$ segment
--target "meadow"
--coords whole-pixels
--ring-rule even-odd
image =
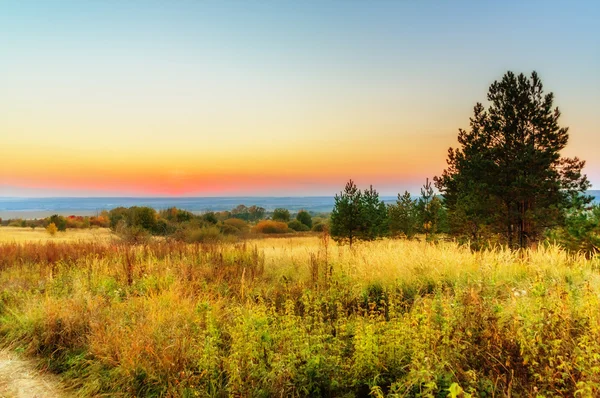
[[[41,366],[59,374],[78,396],[243,397],[295,396],[456,397],[463,396],[502,397],[598,396],[600,392],[600,259],[569,254],[558,247],[541,245],[535,250],[512,251],[500,248],[476,252],[452,242],[432,242],[386,239],[356,244],[351,248],[334,244],[327,235],[254,239],[236,243],[192,244],[157,238],[143,245],[126,244],[114,239],[63,235],[39,241],[36,231],[20,231],[35,239],[2,237],[0,245],[0,344],[12,351],[39,359]]]
[[[51,237],[44,228],[40,227],[34,229],[27,227],[0,227],[0,243],[21,242],[62,242],[85,241],[108,241],[116,239],[115,235],[108,228],[80,229],[71,229]]]

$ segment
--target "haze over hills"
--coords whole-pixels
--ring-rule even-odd
[[[248,206],[255,205],[263,207],[268,211],[281,207],[286,208],[293,212],[302,209],[315,213],[330,212],[334,205],[334,196],[280,197],[247,197],[147,197],[107,197],[71,198],[67,197],[53,198],[36,198],[0,197],[0,218],[43,218],[52,214],[69,215],[93,215],[103,210],[109,210],[117,207],[148,206],[158,210],[174,207],[195,212],[230,210],[236,206],[242,204]],[[600,202],[600,190],[589,190],[588,195],[595,197],[595,202]],[[380,196],[385,203],[392,203],[396,201],[396,196]]]

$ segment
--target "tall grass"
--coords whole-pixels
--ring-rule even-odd
[[[137,246],[111,243],[0,244],[0,337],[2,344],[40,357],[49,368],[60,373],[83,395],[166,396],[365,396],[416,397],[470,394],[474,396],[597,396],[600,392],[600,260],[569,255],[554,245],[520,253],[499,249],[474,253],[452,243],[435,244],[397,240],[387,240],[356,245],[353,249],[331,245],[327,238],[299,237],[258,240],[235,244],[190,244],[159,241]]]

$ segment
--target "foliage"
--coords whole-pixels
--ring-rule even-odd
[[[380,200],[378,192],[371,186],[369,188],[364,190],[361,199],[361,214],[362,224],[360,236],[360,239],[365,240],[372,240],[386,235],[388,231],[387,209],[383,201]]]
[[[324,232],[329,230],[328,224],[326,222],[318,221],[314,223],[312,229],[310,229],[314,232]]]
[[[173,207],[166,209],[159,212],[160,217],[168,221],[179,223],[186,222],[191,220],[195,217],[191,212]]]
[[[238,218],[247,221],[257,221],[263,219],[265,214],[265,209],[261,207],[254,205],[248,207],[242,204],[238,205],[238,206],[231,210],[231,217]]]
[[[67,226],[67,222],[65,218],[62,216],[55,214],[56,215],[52,215],[49,219],[49,223],[53,223],[57,227],[58,231],[66,231]],[[27,225],[22,225],[25,226]]]
[[[566,219],[564,226],[549,233],[550,240],[557,242],[567,249],[573,252],[581,252],[587,255],[596,254],[600,252],[600,205],[596,204],[586,209],[576,208],[568,213]]]
[[[419,216],[420,230],[425,234],[426,239],[436,234],[438,229],[440,212],[442,205],[440,200],[434,192],[429,179],[427,179],[424,185],[421,189],[421,195],[417,202],[417,211]]]
[[[272,220],[277,221],[286,222],[286,223],[290,221],[290,211],[284,208],[277,208],[273,211]]]
[[[218,227],[214,225],[210,225],[195,229],[191,229],[187,230],[184,238],[186,242],[191,243],[214,243],[227,241],[231,241],[226,236],[222,234],[222,230]]]
[[[288,226],[286,223],[270,220],[263,220],[256,224],[251,230],[256,233],[269,234],[276,234],[287,233],[289,230]]]
[[[442,193],[452,221],[454,233],[468,232],[476,238],[483,226],[489,227],[496,233],[503,233],[509,246],[524,247],[540,239],[544,231],[552,227],[563,225],[565,210],[580,204],[589,203],[589,198],[583,197],[583,193],[590,186],[586,176],[581,173],[584,163],[577,158],[561,157],[560,153],[568,142],[568,129],[560,126],[558,122],[560,115],[558,108],[553,108],[553,93],[544,94],[542,83],[535,71],[530,78],[507,71],[501,81],[496,81],[490,86],[487,97],[490,104],[486,110],[480,102],[474,108],[474,114],[470,121],[470,131],[459,130],[458,140],[460,145],[458,149],[448,149],[448,167],[441,176],[435,178],[436,186]]]
[[[204,214],[200,217],[206,222],[212,224],[217,224],[219,220],[214,212],[208,212]]]
[[[123,242],[131,244],[145,244],[149,242],[151,237],[150,232],[140,226],[130,226],[126,224],[126,222],[122,220],[117,226],[115,231],[117,235]]]
[[[312,227],[313,223],[312,217],[309,212],[308,212],[304,210],[300,210],[297,214],[295,219],[304,225],[308,228],[309,231]]]
[[[226,225],[235,228],[238,232],[236,233],[244,233],[248,232],[250,227],[249,226],[246,222],[240,219],[234,218],[230,219],[228,219],[223,222]]]
[[[58,229],[54,223],[50,223],[46,228],[46,231],[52,236],[53,236],[57,233]]]
[[[385,235],[387,232],[387,210],[383,202],[379,200],[379,196],[377,192],[372,186],[362,192],[358,189],[352,180],[349,180],[344,189],[340,194],[335,196],[335,204],[331,216],[330,230],[332,238],[338,242],[343,243],[348,242],[350,246],[357,240],[372,240]]]
[[[405,191],[403,195],[398,194],[396,204],[390,205],[388,207],[389,231],[394,236],[403,235],[410,239],[414,237],[418,230],[418,222],[417,200],[413,200],[409,192]]]
[[[108,214],[110,227],[112,230],[116,230],[117,226],[122,221],[126,222],[127,220],[129,211],[128,208],[122,207],[116,207],[118,208],[111,209]]]
[[[310,231],[310,228],[306,225],[299,221],[300,220],[295,219],[287,223],[288,227],[293,230],[298,232],[309,231]]]
[[[362,193],[356,186],[354,182],[350,179],[343,191],[335,195],[335,204],[331,214],[331,227],[330,232],[333,239],[340,243],[348,242],[351,247],[353,242],[359,239],[363,224],[362,215]]]
[[[408,397],[593,396],[600,395],[600,282],[597,259],[588,259],[553,246],[519,252],[498,248],[475,253],[457,244],[385,239],[328,252],[327,241],[316,236],[290,239],[264,239],[235,244],[208,241],[189,244],[167,240],[149,241],[145,246],[96,242],[0,244],[0,344],[40,358],[47,369],[61,374],[79,396],[346,396]]]

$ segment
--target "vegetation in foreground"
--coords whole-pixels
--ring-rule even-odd
[[[378,396],[437,397],[456,396],[597,396],[600,392],[600,259],[570,255],[553,245],[533,251],[485,250],[474,253],[455,244],[392,240],[358,243],[353,248],[330,246],[326,235],[321,238],[265,239],[235,244],[192,244],[163,240],[139,246],[113,242],[31,243],[0,243],[0,334],[3,345],[41,357],[48,368],[63,375],[83,397],[99,394],[134,396]]]

